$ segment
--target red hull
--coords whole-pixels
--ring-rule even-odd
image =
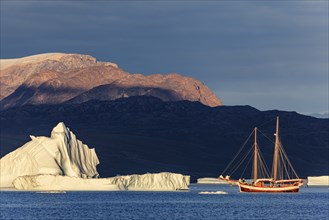
[[[294,193],[299,191],[299,186],[293,186],[275,187],[260,187],[247,185],[241,184],[239,184],[240,192],[246,192],[253,193],[251,192],[260,193]]]

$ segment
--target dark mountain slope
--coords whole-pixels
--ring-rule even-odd
[[[329,126],[328,119],[319,119],[298,114],[294,112],[274,111],[260,111],[249,106],[231,106],[209,107],[196,102],[183,101],[175,102],[164,102],[155,97],[146,97],[134,97],[112,101],[91,101],[80,104],[27,106],[5,110],[0,112],[1,143],[0,147],[2,156],[20,146],[28,140],[28,135],[48,135],[54,125],[62,120],[82,140],[91,147],[95,147],[101,163],[97,168],[102,176],[109,176],[120,174],[171,171],[192,175],[193,180],[198,177],[209,176],[218,176],[239,149],[254,127],[258,126],[260,130],[274,141],[275,117],[280,115],[280,129],[281,139],[287,153],[297,172],[302,176],[328,174],[328,159],[329,151],[328,142]],[[260,136],[261,148],[270,165],[274,145]],[[250,172],[249,168],[246,172]]]

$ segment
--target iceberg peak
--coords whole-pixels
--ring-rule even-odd
[[[51,133],[51,137],[36,137],[31,135],[31,140],[19,148],[0,159],[1,170],[0,177],[0,187],[11,187],[14,179],[19,176],[32,175],[39,175],[46,174],[85,178],[97,178],[99,175],[96,168],[99,162],[95,149],[91,149],[81,141],[77,139],[74,133],[67,128],[63,122],[59,122],[53,129]]]
[[[63,122],[58,123],[54,128],[53,128],[51,133],[51,137],[55,136],[59,133],[68,133],[69,129],[67,128]]]
[[[20,190],[150,190],[154,191],[161,190],[187,190],[190,182],[190,177],[179,174],[167,172],[152,174],[120,176],[109,178],[100,178],[96,168],[99,162],[95,149],[89,147],[76,138],[75,134],[61,121],[52,130],[50,138],[42,136],[38,137],[30,135],[31,140],[19,148],[0,159],[0,165],[1,169],[0,176],[0,187],[14,187]]]

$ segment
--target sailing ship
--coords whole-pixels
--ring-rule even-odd
[[[233,163],[241,152],[242,149],[252,134],[249,137],[245,143],[240,149],[237,154],[230,163],[223,173],[219,178],[220,179],[225,181],[232,185],[238,185],[241,192],[255,192],[272,193],[295,192],[299,192],[299,187],[303,185],[303,180],[299,178],[290,161],[281,143],[279,136],[279,117],[276,118],[276,128],[272,169],[271,175],[269,175],[269,172],[257,142],[257,126],[252,133],[254,134],[254,142],[252,148],[248,151],[248,155],[253,149],[253,159],[252,178],[249,182],[244,179],[234,180],[230,179],[230,175],[223,176],[224,174]],[[237,169],[248,156],[244,156],[244,158],[239,160],[236,165],[231,172],[235,172]]]

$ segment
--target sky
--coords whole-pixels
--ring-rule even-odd
[[[328,74],[328,1],[300,1],[296,0],[280,1],[136,1],[129,0],[121,1],[51,1],[33,1],[1,0],[1,49],[1,58],[14,58],[43,53],[58,52],[89,54],[101,61],[108,61],[116,63],[127,72],[148,74],[175,72],[201,80],[220,97],[225,105],[250,105],[261,110],[277,109],[305,113],[316,113],[327,112],[329,107]]]

